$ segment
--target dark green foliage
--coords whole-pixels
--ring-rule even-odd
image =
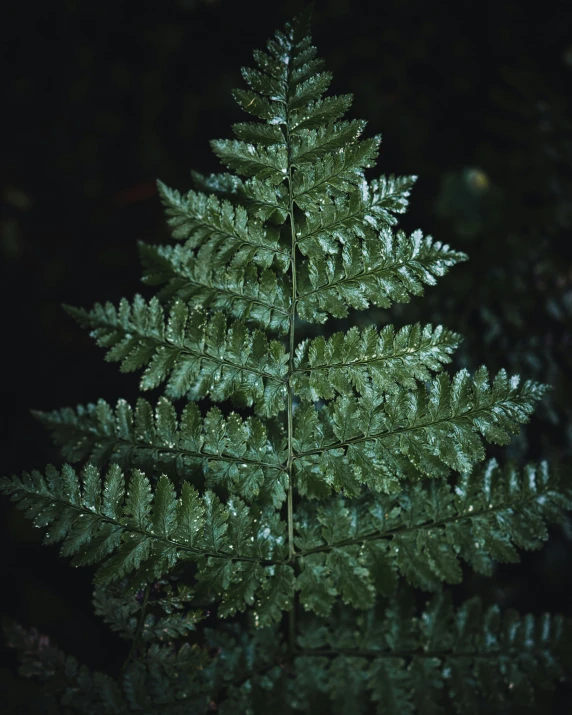
[[[570,665],[570,630],[562,619],[545,613],[536,618],[530,614],[521,617],[512,609],[502,613],[496,605],[485,610],[479,598],[470,599],[455,610],[447,593],[438,593],[426,606],[420,617],[415,617],[405,594],[382,613],[371,610],[356,618],[343,610],[328,624],[308,623],[299,639],[303,655],[295,662],[301,687],[300,700],[317,688],[332,699],[330,713],[367,712],[366,698],[371,698],[377,705],[376,712],[386,714],[455,712],[460,714],[484,712],[526,712],[534,700],[534,687],[548,687],[563,675],[563,664]]]
[[[51,705],[54,709],[59,701],[63,707],[73,707],[76,712],[92,715],[104,712],[114,713],[121,712],[125,702],[120,689],[115,681],[107,675],[100,672],[91,673],[85,666],[81,666],[73,656],[67,656],[58,648],[51,644],[48,637],[41,635],[34,629],[28,631],[15,623],[5,630],[8,644],[17,650],[21,655],[22,664],[19,673],[28,677],[36,677],[47,684],[44,702],[47,712]]]
[[[140,244],[141,258],[145,268],[144,281],[150,285],[164,285],[158,295],[162,300],[179,299],[192,306],[196,305],[229,312],[234,317],[251,322],[255,326],[272,330],[280,334],[287,333],[290,304],[290,296],[271,269],[258,270],[252,262],[245,267],[229,267],[222,275],[208,263],[198,263],[190,260],[189,252],[181,246],[152,246]]]
[[[430,324],[422,327],[418,324],[413,326],[405,326],[396,332],[392,325],[386,326],[379,332],[372,326],[362,331],[353,326],[347,333],[335,333],[327,340],[323,337],[304,341],[298,346],[294,363],[293,386],[296,395],[305,400],[332,399],[336,394],[352,396],[355,388],[362,395],[372,383],[379,389],[387,393],[394,392],[400,387],[416,389],[416,380],[425,381],[431,378],[431,371],[439,371],[442,365],[450,361],[450,356],[460,341],[460,336],[440,326],[433,328]]]
[[[421,385],[415,390],[383,395],[375,386],[360,397],[340,397],[322,409],[300,408],[297,434],[295,438],[297,483],[302,494],[326,496],[330,483],[337,490],[345,489],[353,494],[357,493],[357,484],[365,483],[374,491],[389,492],[399,488],[398,481],[401,477],[443,477],[448,475],[450,467],[459,471],[470,471],[474,463],[484,458],[484,451],[479,434],[489,441],[505,445],[518,424],[526,421],[534,403],[543,393],[543,387],[528,381],[520,388],[517,376],[509,381],[504,370],[498,373],[490,386],[486,368],[481,367],[472,380],[465,370],[456,374],[452,380],[443,372],[426,387]]]
[[[47,638],[13,625],[8,632],[9,642],[22,653],[24,673],[48,680],[63,703],[81,714],[141,712],[177,714],[212,711],[214,704],[224,714],[258,712],[266,703],[278,715],[295,712],[344,715],[350,713],[426,713],[531,712],[536,688],[551,688],[572,664],[569,626],[559,617],[548,614],[521,616],[513,610],[502,611],[496,606],[485,608],[476,596],[454,609],[447,593],[438,592],[417,617],[408,592],[401,592],[393,604],[355,614],[339,607],[329,620],[305,618],[292,665],[287,667],[288,654],[279,634],[272,629],[255,630],[249,635],[231,627],[205,631],[205,644],[215,655],[208,658],[196,648],[167,649],[154,639],[152,626],[143,627],[145,645],[136,663],[127,670],[122,694],[114,681],[101,673],[92,673],[49,643]]]
[[[407,205],[415,177],[365,178],[377,155],[380,137],[362,138],[366,122],[343,119],[352,96],[323,97],[332,77],[317,58],[302,15],[253,56],[258,68],[242,70],[249,89],[234,92],[239,106],[261,121],[234,124],[235,139],[213,140],[211,148],[231,173],[194,177],[195,188],[185,194],[158,184],[176,246],[140,246],[145,284],[160,287],[156,296],[69,311],[125,373],[142,369],[141,390],[164,390],[154,401],[97,403],[38,414],[70,464],[0,480],[1,488],[75,565],[95,566],[94,611],[132,647],[118,679],[85,670],[37,635],[12,625],[7,637],[24,655],[24,674],[41,677],[68,712],[225,713],[368,713],[515,712],[532,702],[534,689],[551,687],[570,669],[570,637],[558,616],[518,616],[472,599],[456,609],[442,583],[461,583],[464,565],[489,576],[495,562],[517,562],[519,549],[537,549],[548,539],[547,524],[562,521],[572,502],[569,485],[559,485],[555,467],[485,462],[485,443],[505,446],[529,418],[548,387],[500,369],[491,381],[487,367],[444,373],[462,337],[441,325],[365,326],[308,337],[307,324],[348,316],[350,311],[408,302],[467,256],[415,230],[410,236],[394,227]],[[436,593],[421,614],[415,607],[411,587]]]

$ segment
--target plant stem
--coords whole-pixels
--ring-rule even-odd
[[[295,328],[297,293],[296,256],[296,238],[292,174],[291,147],[289,128],[288,100],[286,106],[286,140],[288,156],[288,185],[289,203],[288,210],[291,233],[291,295],[290,318],[289,352],[287,409],[288,449],[287,467],[288,473],[288,490],[287,507],[288,529],[289,561],[293,564],[295,558],[294,535],[294,514],[293,493],[294,489],[293,480],[294,472],[293,461],[293,390],[291,380],[294,370],[295,338]],[[289,651],[293,653],[295,642],[295,595],[293,597],[289,613]],[[286,98],[288,98],[291,63],[288,68],[286,87]]]
[[[296,603],[294,599],[289,612],[289,639],[288,637],[289,655],[291,659],[294,656],[296,648],[296,618],[295,607]]]
[[[291,262],[292,289],[291,304],[290,327],[289,356],[288,383],[288,403],[287,407],[288,417],[288,460],[287,464],[289,481],[288,494],[288,526],[289,556],[291,561],[294,557],[293,522],[293,391],[291,383],[291,377],[294,372],[295,328],[296,304],[297,293],[296,280],[296,242],[292,182],[292,168],[289,164],[288,185],[289,189],[289,215],[291,230],[292,253]],[[287,132],[288,149],[289,147],[289,137]]]

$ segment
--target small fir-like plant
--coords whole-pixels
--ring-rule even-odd
[[[94,601],[95,613],[132,646],[119,678],[89,671],[34,632],[15,625],[7,629],[8,641],[22,652],[22,674],[39,677],[65,713],[381,713],[385,715],[530,711],[536,688],[551,688],[572,666],[571,639],[562,617],[523,615],[482,604],[477,596],[459,604],[442,585],[461,582],[463,562],[480,574],[491,575],[494,561],[517,562],[519,549],[538,549],[547,537],[547,523],[561,520],[572,498],[546,463],[518,467],[485,460],[484,441],[504,446],[528,419],[547,386],[499,372],[491,379],[484,365],[476,371],[443,372],[461,337],[442,325],[368,326],[311,336],[308,326],[350,316],[353,311],[410,300],[466,256],[416,231],[409,235],[395,228],[397,214],[404,213],[415,177],[364,178],[364,171],[375,164],[380,137],[361,138],[366,122],[341,119],[352,103],[350,95],[324,97],[331,80],[310,42],[306,13],[277,33],[264,52],[254,52],[257,69],[242,69],[249,88],[235,91],[234,98],[256,120],[232,126],[236,139],[212,141],[213,151],[232,173],[193,176],[196,188],[183,195],[159,183],[176,245],[140,246],[146,284],[160,287],[155,297],[95,306],[93,310],[68,309],[125,372],[142,369],[141,390],[162,390],[157,399],[97,403],[38,414],[71,464],[1,480],[0,486],[38,527],[46,528],[45,544],[62,543],[61,552],[75,566],[96,564]]]

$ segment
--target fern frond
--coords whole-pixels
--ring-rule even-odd
[[[434,327],[417,324],[402,327],[397,333],[393,326],[389,325],[379,332],[372,326],[363,330],[353,327],[346,333],[335,333],[328,339],[321,337],[301,342],[297,347],[292,384],[295,394],[305,400],[333,399],[336,395],[353,395],[355,391],[364,394],[374,384],[376,389],[382,392],[396,392],[399,388],[416,389],[417,381],[428,381],[431,377],[431,371],[438,371],[451,360],[450,356],[456,349],[462,337],[440,326]]]
[[[287,206],[288,200],[286,187],[282,184],[277,185],[266,182],[253,177],[245,181],[233,174],[222,173],[206,176],[194,170],[191,173],[194,185],[198,190],[244,206],[249,214],[263,221],[271,220],[278,225],[283,224],[288,215]],[[268,125],[258,125],[248,124],[249,127],[264,127]]]
[[[417,177],[412,176],[396,177],[392,175],[368,183],[363,179],[357,189],[346,196],[339,197],[327,203],[321,204],[313,211],[306,212],[304,223],[297,236],[297,247],[305,256],[320,257],[323,253],[336,254],[343,245],[352,243],[355,237],[362,238],[380,231],[385,227],[397,223],[393,213],[403,213],[406,209],[411,188]]]
[[[160,300],[181,300],[190,307],[201,306],[212,311],[223,311],[254,326],[284,334],[288,330],[290,310],[290,297],[287,285],[270,269],[258,270],[254,264],[243,267],[229,267],[223,275],[208,264],[200,262],[186,248],[179,246],[152,246],[140,242],[139,248],[144,270],[143,281],[148,285],[156,286],[163,285],[157,296]]]
[[[302,211],[310,212],[331,197],[339,196],[360,185],[363,178],[363,170],[373,166],[378,153],[380,136],[338,149],[335,153],[328,153],[322,158],[316,159],[308,164],[302,164],[298,167],[293,184],[293,200]]]
[[[300,317],[311,322],[324,322],[329,315],[339,318],[347,316],[349,309],[365,310],[370,304],[386,308],[396,302],[409,302],[411,295],[423,295],[423,284],[434,285],[437,277],[444,275],[450,267],[467,258],[465,254],[453,250],[428,236],[424,237],[420,231],[416,231],[409,237],[400,230],[394,235],[390,229],[384,229],[377,238],[368,237],[345,244],[341,256],[310,258],[300,275],[300,290],[297,303],[297,310]]]
[[[250,218],[245,208],[217,198],[192,191],[183,196],[177,191],[169,188],[158,181],[159,193],[165,206],[169,224],[173,230],[173,237],[186,241],[186,246],[191,249],[202,247],[202,254],[207,253],[213,268],[223,268],[229,260],[236,266],[244,266],[253,261],[264,269],[274,264],[283,272],[289,267],[290,254],[279,246],[279,233],[271,227],[263,227],[259,220]]]
[[[212,408],[203,419],[196,404],[191,402],[186,405],[179,420],[174,406],[165,398],[160,398],[154,410],[148,401],[139,398],[134,411],[125,400],[119,400],[114,409],[103,400],[73,409],[67,408],[50,412],[36,412],[35,415],[50,432],[55,443],[61,447],[64,458],[72,462],[82,461],[88,459],[100,467],[114,462],[125,468],[137,466],[151,473],[158,468],[171,471],[179,477],[193,480],[197,472],[205,477],[207,488],[222,487],[229,492],[250,501],[256,497],[259,503],[272,503],[278,509],[284,500],[287,475],[283,467],[284,455],[279,435],[269,434],[264,424],[254,418],[241,419],[235,412],[225,418],[218,408]]]
[[[256,148],[253,144],[238,140],[212,140],[210,146],[224,165],[240,174],[248,177],[253,175],[262,180],[266,179],[273,183],[281,183],[288,169],[288,157],[286,147],[279,144],[274,144],[265,148],[261,147]]]
[[[225,316],[218,312],[208,320],[204,311],[198,308],[191,310],[181,301],[176,301],[170,308],[167,320],[158,299],[154,298],[147,304],[141,296],[136,296],[132,304],[122,298],[118,309],[108,303],[104,306],[97,303],[91,312],[69,307],[68,311],[82,326],[91,328],[91,334],[99,345],[108,349],[106,360],[121,362],[121,370],[126,373],[146,366],[140,385],[142,390],[152,389],[166,381],[165,394],[174,400],[186,396],[192,400],[207,396],[216,402],[232,398],[239,404],[255,405],[260,414],[270,417],[285,408],[286,392],[284,382],[288,357],[281,342],[268,340],[262,331],[249,332],[239,320],[227,327]]]
[[[511,608],[503,612],[498,606],[484,608],[479,598],[470,599],[457,608],[453,608],[450,593],[436,594],[420,616],[414,616],[414,610],[396,601],[382,614],[372,610],[356,619],[347,612],[337,621],[325,626],[321,621],[305,623],[298,640],[302,652],[296,659],[296,686],[299,698],[311,697],[313,689],[332,699],[331,712],[341,715],[357,700],[358,708],[366,691],[377,706],[376,712],[385,715],[399,715],[426,712],[440,713],[453,711],[458,713],[513,712],[513,707],[527,707],[534,702],[536,689],[550,689],[572,666],[572,633],[569,624],[560,617],[547,614],[521,616]],[[350,673],[349,691],[344,694],[346,683],[340,681],[340,673]]]
[[[518,375],[509,379],[504,369],[498,372],[491,385],[486,367],[481,366],[472,378],[464,368],[451,379],[442,372],[426,388],[421,386],[415,391],[404,390],[384,396],[374,387],[361,397],[341,396],[312,414],[302,410],[296,425],[296,450],[295,461],[298,487],[302,493],[311,496],[326,496],[332,487],[338,491],[343,488],[354,494],[362,482],[376,491],[389,492],[399,488],[399,480],[406,476],[446,477],[451,469],[470,472],[474,463],[483,460],[485,455],[481,439],[504,446],[519,429],[519,424],[527,423],[536,403],[549,388],[529,380],[520,385]]]
[[[145,474],[135,469],[128,485],[118,467],[112,465],[103,484],[95,467],[87,464],[79,479],[72,467],[65,465],[60,473],[50,465],[44,475],[37,471],[19,477],[1,478],[0,486],[38,527],[50,526],[44,539],[45,544],[62,543],[60,555],[72,558],[72,566],[100,563],[95,579],[100,584],[112,583],[135,572],[138,582],[145,584],[166,574],[181,560],[197,561],[197,578],[203,591],[222,598],[221,610],[226,616],[253,604],[255,592],[260,606],[259,618],[264,625],[281,615],[281,609],[288,606],[293,592],[294,576],[291,566],[285,566],[284,525],[273,511],[251,510],[237,498],[230,499],[225,507],[211,491],[201,496],[187,481],[183,483],[179,499],[168,477],[161,476],[154,491]],[[246,575],[252,586],[231,592],[230,586],[244,581]],[[257,568],[246,570],[241,566],[242,562],[254,563]]]
[[[560,486],[558,476],[550,471],[546,462],[537,465],[529,464],[522,472],[510,464],[501,469],[495,459],[472,473],[459,476],[451,487],[447,482],[434,480],[410,485],[395,495],[365,495],[356,500],[337,497],[320,506],[301,508],[297,514],[297,543],[302,570],[296,582],[305,608],[327,616],[339,594],[354,607],[363,608],[373,605],[373,593],[391,595],[395,591],[398,576],[405,577],[413,587],[434,591],[442,582],[459,583],[462,575],[459,559],[463,560],[477,572],[490,576],[493,571],[493,561],[514,562],[519,560],[518,549],[534,550],[540,548],[548,537],[546,524],[562,522],[568,509],[572,509],[572,490]],[[351,565],[350,584],[362,583],[364,587],[357,593],[346,592],[338,561]]]

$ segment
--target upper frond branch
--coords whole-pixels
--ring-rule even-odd
[[[245,266],[252,261],[263,268],[270,267],[274,262],[281,271],[287,271],[291,255],[279,245],[279,232],[271,227],[264,227],[259,219],[249,217],[245,208],[220,199],[213,195],[209,196],[192,191],[183,196],[178,191],[170,189],[159,181],[159,192],[166,209],[167,216],[175,238],[185,240],[188,247],[194,249],[202,247],[203,253],[208,253],[212,267],[225,266],[229,260],[236,266]]]
[[[420,231],[416,231],[409,237],[400,230],[394,235],[390,229],[385,229],[375,238],[367,235],[361,240],[356,239],[344,245],[341,256],[335,255],[326,260],[310,256],[305,270],[301,275],[297,309],[301,318],[314,322],[324,322],[329,315],[339,318],[347,316],[349,309],[365,310],[370,304],[386,308],[395,302],[409,302],[410,295],[423,295],[423,284],[434,285],[437,277],[443,276],[454,264],[467,259],[465,254],[451,250],[448,246],[432,240],[430,236],[423,237]]]
[[[336,149],[340,149],[356,141],[364,130],[366,122],[362,120],[351,120],[338,122],[299,134],[294,134],[291,140],[291,149],[292,163],[294,167],[301,167],[320,158]]]
[[[262,328],[284,334],[288,328],[289,306],[290,297],[287,284],[270,269],[258,270],[254,264],[243,267],[229,267],[224,273],[214,268],[208,263],[200,261],[183,246],[152,246],[140,243],[140,254],[144,268],[143,281],[150,286],[163,285],[157,296],[163,300],[180,299],[190,306],[200,306],[213,311],[224,310],[236,318]]]
[[[267,147],[257,147],[251,143],[237,140],[211,140],[211,147],[220,160],[229,168],[242,175],[249,176],[255,176],[261,180],[267,179],[274,184],[281,183],[284,179],[287,172],[288,160],[287,147],[279,144],[274,144]]]
[[[331,399],[338,395],[353,395],[355,391],[363,394],[373,383],[378,391],[394,392],[400,388],[416,389],[417,381],[425,381],[431,379],[431,371],[439,371],[443,365],[451,361],[450,356],[460,343],[460,336],[440,326],[434,327],[428,324],[422,328],[420,324],[403,326],[397,333],[394,327],[388,324],[379,334],[373,326],[362,331],[355,326],[346,333],[335,333],[328,339],[320,337],[302,342],[297,348],[293,381],[295,393],[305,400]]]
[[[356,189],[349,194],[319,205],[312,211],[306,213],[305,222],[297,237],[297,246],[304,255],[315,257],[324,253],[334,254],[339,252],[341,247],[367,235],[376,234],[384,228],[397,222],[394,213],[403,213],[406,209],[411,189],[416,179],[415,176],[396,177],[392,175],[372,181],[369,185],[364,179]]]
[[[122,298],[118,309],[109,303],[104,306],[97,303],[91,312],[73,308],[67,308],[82,326],[91,328],[91,334],[99,345],[108,349],[106,360],[121,362],[121,371],[128,372],[146,367],[140,382],[142,390],[153,389],[166,380],[166,396],[176,399],[186,396],[194,400],[206,396],[216,401],[231,399],[254,406],[261,415],[271,416],[284,409],[285,395],[284,381],[287,358],[283,345],[277,341],[269,341],[261,330],[249,332],[241,321],[236,321],[228,327],[224,315],[219,312],[207,320],[205,312],[197,307],[190,311],[183,302],[177,301],[171,306],[167,320],[158,299],[154,298],[147,304],[141,296],[136,296],[132,304]]]
[[[347,145],[333,153],[328,153],[323,158],[317,159],[308,164],[303,164],[294,175],[293,186],[293,197],[297,206],[304,211],[308,212],[318,209],[321,204],[330,197],[342,195],[362,183],[363,179],[363,170],[373,166],[378,153],[380,136]]]

